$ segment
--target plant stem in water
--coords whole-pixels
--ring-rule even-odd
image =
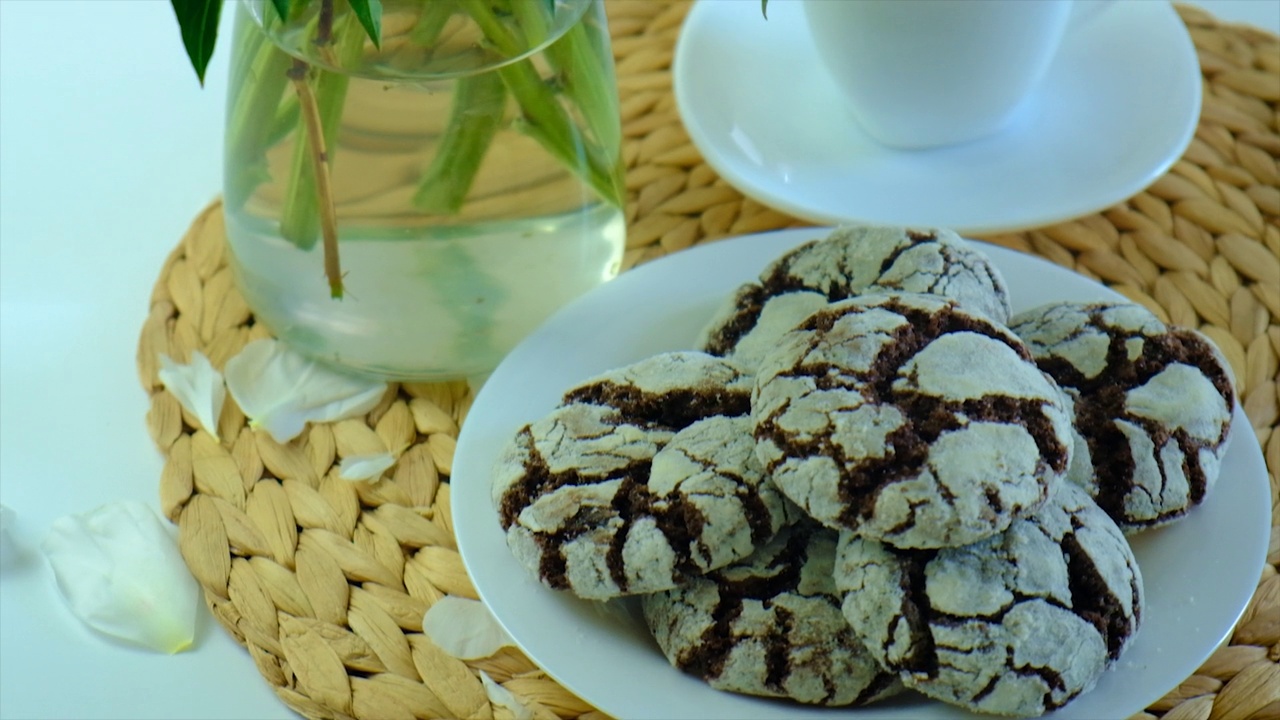
[[[265,120],[276,112],[288,84],[287,72],[290,64],[289,56],[277,48],[262,31],[253,27],[255,22],[243,7],[237,15],[237,34],[244,44],[236,55],[242,59],[232,70],[233,77],[231,87],[239,89],[228,110],[228,157],[254,158],[254,162],[225,168],[237,178],[226,183],[229,195],[224,199],[229,208],[239,208],[259,184],[268,179],[265,156],[266,149],[279,139],[272,137],[273,123]]]
[[[321,47],[329,45],[331,41],[333,22],[333,0],[321,0],[317,30],[315,35],[314,44]]]
[[[595,21],[589,11],[581,20],[570,27],[563,37],[547,47],[548,60],[556,73],[566,96],[574,102],[582,113],[587,127],[605,154],[612,156],[620,149],[620,123],[618,117],[616,93],[611,90],[610,66],[599,61],[605,54],[597,54],[587,26]],[[510,6],[530,45],[543,42],[548,34],[549,18],[542,4],[515,1]]]
[[[313,171],[314,161],[310,156],[307,143],[301,141],[295,146],[290,173],[290,178],[281,213],[280,230],[282,237],[304,250],[312,248],[320,233],[320,213],[317,203],[316,179]],[[327,162],[331,167],[335,160],[332,154],[344,108],[349,79],[346,74],[318,69],[314,71],[314,88],[312,92],[321,122],[325,147],[331,149]],[[345,59],[360,52],[363,45],[363,30],[351,22],[339,27],[339,52]]]
[[[454,11],[451,3],[440,0],[436,0],[425,4],[410,36],[410,42],[418,47],[430,48],[435,44],[442,30]]]
[[[294,86],[299,100],[299,106],[304,123],[309,154],[313,162],[313,173],[323,240],[324,267],[332,298],[339,299],[343,298],[343,283],[339,255],[337,231],[337,220],[334,206],[325,133],[315,97],[307,80],[308,66],[304,61],[295,59],[288,75]]]
[[[485,153],[503,120],[507,94],[502,79],[495,73],[482,73],[458,79],[448,127],[441,138],[440,146],[413,198],[414,205],[425,212],[437,214],[455,214],[460,210],[477,174]]]

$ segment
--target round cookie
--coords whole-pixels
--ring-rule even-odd
[[[517,559],[551,588],[567,589],[584,598],[601,599],[668,589],[685,578],[740,558],[771,537],[787,518],[787,502],[765,478],[756,459],[748,415],[751,383],[732,363],[700,353],[668,353],[603,374],[565,393],[565,403],[546,417],[521,429],[498,460],[492,492],[509,546]]]
[[[1052,376],[1073,401],[1078,436],[1076,456],[1067,478],[1085,488],[1127,533],[1173,521],[1203,501],[1215,483],[1228,439],[1235,399],[1229,365],[1211,341],[1194,330],[1169,327],[1140,305],[1129,303],[1082,303],[1060,302],[1039,307],[1015,316],[1010,328],[1024,340],[1041,369]]]
[[[758,372],[752,410],[759,459],[780,490],[819,522],[837,529],[846,529],[901,547],[930,548],[970,543],[995,534],[1038,508],[1069,466],[1072,440],[1069,411],[1061,392],[1035,365],[1020,341],[1002,326],[934,295],[866,295],[829,305],[786,334]]]
[[[1060,707],[1093,686],[1102,672],[1114,664],[1139,628],[1143,607],[1142,581],[1136,561],[1120,529],[1079,487],[1064,482],[1035,516],[1015,521],[1005,533],[965,547],[905,551],[847,533],[841,534],[834,571],[837,585],[844,593],[843,614],[879,663],[898,672],[904,684],[934,698],[981,712],[1020,716],[1036,716]]]
[[[722,358],[695,351],[677,351],[658,354],[587,380],[564,394],[563,403],[585,403],[615,407],[630,420],[655,423],[678,430],[698,420],[715,415],[735,416],[748,414],[753,383],[752,377],[736,364]]]
[[[800,290],[817,291],[836,301],[868,292],[927,293],[952,299],[968,310],[979,312],[1001,323],[1007,322],[1011,312],[1007,287],[1001,275],[985,255],[955,233],[947,229],[860,225],[839,227],[826,238],[801,245],[775,260],[760,276],[760,284],[769,296]]]
[[[803,703],[835,706],[867,703],[897,692],[901,686],[892,675],[883,671],[871,658],[841,614],[832,574],[836,534],[806,520],[781,531],[774,539],[745,560],[695,579],[675,589],[642,598],[643,615],[663,652],[675,667],[705,680],[714,688],[744,694],[791,699]]]

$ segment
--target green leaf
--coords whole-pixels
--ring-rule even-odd
[[[380,28],[382,12],[381,0],[348,0],[349,3],[357,18],[376,47],[380,48]]]
[[[206,68],[214,50],[223,0],[170,0],[180,27],[183,43],[200,82],[203,86]]]
[[[290,8],[290,0],[271,0],[271,4],[275,9],[279,17],[283,21],[287,21],[289,16]]]
[[[762,15],[767,21],[767,8],[768,0],[761,0],[761,7]]]

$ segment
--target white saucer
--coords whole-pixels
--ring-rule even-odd
[[[913,151],[893,150],[875,143],[856,124],[809,42],[803,10],[795,0],[771,0],[766,21],[757,2],[699,0],[687,15],[676,48],[673,66],[675,99],[688,133],[711,167],[743,193],[767,205],[816,223],[831,224],[847,221],[948,227],[971,235],[1038,227],[1095,212],[1135,195],[1159,177],[1181,156],[1194,133],[1201,104],[1201,76],[1197,57],[1186,28],[1168,2],[1147,0],[1120,1],[1086,14],[1064,41],[1045,81],[1008,129],[990,138],[941,149]]]
[[[519,428],[553,410],[564,390],[596,374],[661,352],[693,347],[698,331],[732,289],[757,275],[770,260],[796,244],[826,234],[826,229],[804,229],[744,237],[690,249],[632,270],[566,306],[508,355],[478,394],[459,439],[451,478],[453,519],[460,552],[479,595],[527,655],[572,692],[608,714],[621,718],[715,718],[929,719],[974,717],[962,711],[913,694],[861,709],[809,708],[721,692],[670,667],[630,602],[594,603],[543,587],[512,557],[489,494],[494,460]],[[1245,415],[1237,409],[1232,436],[1213,493],[1184,520],[1131,538],[1145,583],[1147,605],[1142,628],[1115,668],[1103,676],[1096,687],[1053,715],[1057,718],[1129,718],[1189,676],[1229,633],[1253,593],[1267,551],[1270,527],[1269,487],[1263,456]],[[1114,292],[1066,269],[1023,253],[982,245],[1008,282],[1015,312],[1052,300],[1123,299]]]

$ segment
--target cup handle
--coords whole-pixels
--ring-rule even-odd
[[[1074,0],[1067,20],[1066,31],[1071,32],[1082,26],[1090,24],[1100,15],[1117,4],[1119,0]]]

